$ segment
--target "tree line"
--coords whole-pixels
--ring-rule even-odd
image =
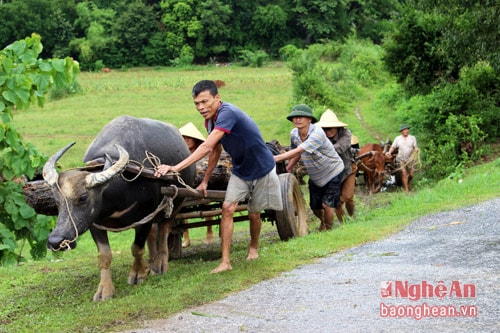
[[[401,1],[395,0],[370,1],[366,0],[208,0],[202,1],[186,0],[19,0],[3,0],[0,6],[0,46],[4,47],[33,33],[41,35],[44,48],[41,54],[43,58],[70,56],[79,61],[82,70],[98,70],[103,67],[119,68],[141,66],[168,66],[220,62],[237,62],[244,52],[263,52],[271,58],[277,58],[281,47],[290,44],[301,48],[314,43],[330,40],[340,40],[352,33],[380,44],[385,33],[389,30],[391,18],[398,13]]]

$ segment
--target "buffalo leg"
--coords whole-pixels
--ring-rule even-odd
[[[151,274],[163,274],[167,272],[168,268],[168,261],[169,257],[168,246],[168,238],[170,233],[172,229],[172,222],[163,222],[157,224],[157,233],[154,246],[155,246],[154,252],[156,256],[150,257],[151,269]],[[153,244],[149,244],[150,247]]]
[[[110,268],[112,260],[112,253],[109,244],[107,233],[106,231],[99,230],[95,228],[91,228],[91,233],[94,240],[97,246],[98,250],[98,261],[100,272],[100,281],[96,292],[93,297],[93,301],[103,301],[109,299],[113,296],[114,292],[114,286],[112,280],[111,272]]]
[[[373,172],[369,172],[368,175],[369,191],[369,193],[370,195],[374,193],[374,181],[375,181],[374,177]]]
[[[135,238],[131,248],[132,255],[134,258],[131,270],[127,281],[129,285],[141,284],[148,275],[148,269],[144,259],[145,249],[145,245],[151,230],[151,224],[138,226],[135,231]]]
[[[382,187],[383,183],[384,175],[385,174],[381,173],[378,176],[378,182],[376,190],[375,188],[375,193],[378,193]]]
[[[157,243],[158,231],[158,227],[157,223],[153,223],[147,240],[149,255],[149,264],[151,265],[157,255]]]

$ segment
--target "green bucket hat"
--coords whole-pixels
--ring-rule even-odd
[[[404,124],[400,126],[399,132],[400,132],[406,129],[410,129],[410,127],[406,124]]]
[[[290,122],[295,117],[308,117],[312,119],[312,123],[315,123],[317,120],[314,116],[311,108],[308,106],[304,104],[300,104],[293,107],[291,112],[287,117],[287,118]]]

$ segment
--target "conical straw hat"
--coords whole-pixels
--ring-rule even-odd
[[[329,109],[327,109],[321,116],[319,122],[316,124],[323,128],[331,128],[344,127],[348,126],[347,124],[340,121],[338,119],[334,112]]]
[[[353,135],[351,137],[351,145],[359,144],[359,138],[357,136]]]
[[[201,133],[192,122],[190,122],[185,125],[179,129],[180,133],[184,136],[193,138],[204,142],[205,140],[204,136]]]

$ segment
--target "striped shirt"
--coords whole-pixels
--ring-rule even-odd
[[[302,141],[297,128],[295,128],[290,132],[291,144],[291,149],[301,147],[305,151],[301,154],[301,158],[308,173],[310,180],[314,182],[318,187],[323,187],[332,179],[344,171],[344,165],[342,160],[336,151],[333,145],[327,137],[323,130],[319,127],[310,124],[308,134],[305,141]]]

